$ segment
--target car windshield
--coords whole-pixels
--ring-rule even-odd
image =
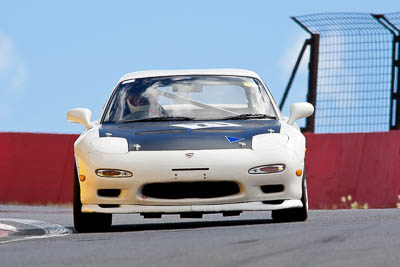
[[[103,116],[102,123],[119,123],[144,120],[212,120],[235,119],[268,118],[276,118],[277,116],[266,90],[258,80],[250,77],[201,75],[193,76],[177,76],[142,78],[121,82],[114,92],[107,106]]]

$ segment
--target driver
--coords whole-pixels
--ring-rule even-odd
[[[127,100],[127,104],[129,109],[131,113],[130,118],[139,119],[145,118],[160,117],[163,115],[166,115],[166,112],[158,102],[157,99],[157,95],[149,93],[148,90],[132,90],[128,95]]]

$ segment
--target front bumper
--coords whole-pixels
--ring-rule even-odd
[[[82,155],[77,155],[79,174],[86,177],[85,182],[80,182],[81,192],[82,212],[125,213],[140,213],[153,212],[166,213],[239,211],[283,209],[303,206],[300,200],[302,193],[302,177],[296,176],[296,170],[304,168],[304,160],[286,146],[278,149],[265,151],[255,151],[251,149],[243,149],[179,151],[134,151],[123,154],[107,154],[96,151],[92,151]],[[204,198],[165,199],[147,197],[142,194],[143,185],[154,183],[181,182],[194,182],[196,181],[229,181],[237,183],[240,189],[237,194],[222,197]],[[99,177],[95,174],[95,170],[100,168],[107,168],[127,170],[133,172],[133,177],[127,178],[109,178]],[[286,168],[283,172],[272,174],[249,174],[248,170],[254,167],[269,164],[285,164]],[[105,197],[98,194],[98,189],[121,189],[120,195],[113,197]],[[262,185],[283,185],[284,190],[280,192],[266,193],[261,190]],[[281,200],[284,202],[277,204],[262,203],[270,200]],[[194,153],[193,157],[189,158],[184,157],[186,153]],[[176,171],[176,169],[196,169],[193,171]]]

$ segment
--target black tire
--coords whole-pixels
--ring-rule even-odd
[[[280,210],[276,210],[272,211],[272,218],[274,221],[281,222],[288,222],[305,221],[308,217],[308,198],[307,187],[306,176],[304,172],[303,176],[302,185],[302,193],[301,202],[303,203],[303,207],[299,208],[293,208]]]
[[[82,205],[80,197],[80,187],[79,180],[76,168],[75,167],[75,171],[73,187],[73,216],[74,226],[77,232],[103,232],[109,230],[112,224],[112,214],[98,213],[82,213],[81,209]]]

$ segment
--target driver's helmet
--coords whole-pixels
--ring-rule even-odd
[[[136,112],[141,110],[145,108],[150,105],[150,101],[148,97],[144,94],[145,92],[145,90],[131,90],[133,91],[129,92],[127,99],[127,103],[129,108],[131,112]]]

